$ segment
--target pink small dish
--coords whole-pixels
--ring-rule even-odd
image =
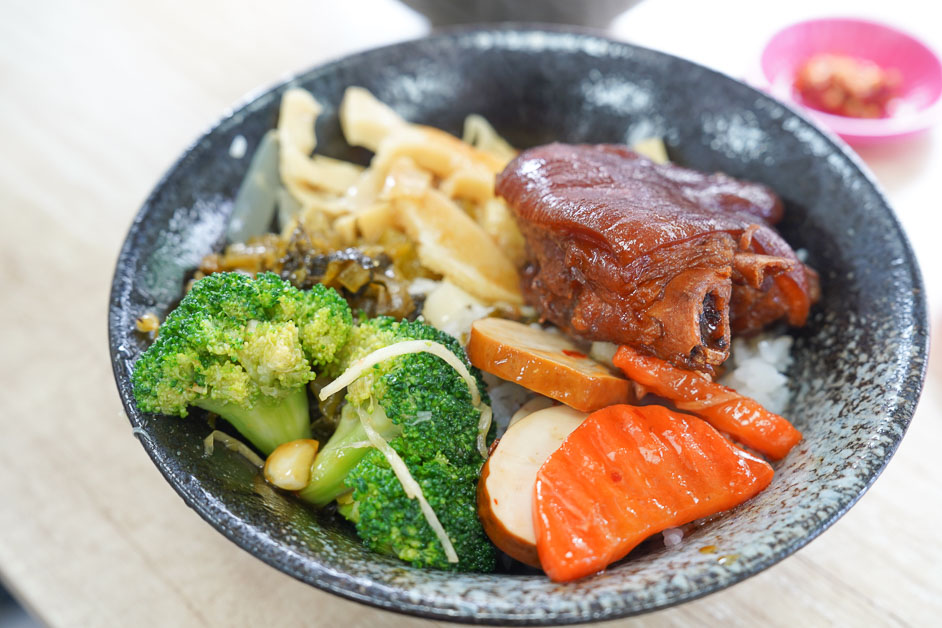
[[[937,55],[925,44],[909,34],[877,22],[851,18],[825,18],[800,22],[787,27],[775,34],[765,46],[760,59],[760,68],[766,88],[778,99],[801,105],[809,115],[831,129],[848,142],[860,145],[913,134],[929,128],[942,114],[942,63]],[[886,70],[896,69],[901,75],[897,101],[890,116],[882,118],[857,118],[831,114],[805,106],[793,86],[796,73],[809,58],[820,53],[844,55],[871,61]]]

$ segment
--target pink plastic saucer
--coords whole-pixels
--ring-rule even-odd
[[[774,35],[763,50],[760,60],[760,67],[766,89],[777,98],[802,106],[809,115],[831,129],[848,142],[860,145],[909,135],[928,129],[942,114],[942,63],[937,55],[925,44],[909,34],[880,23],[854,18],[826,18],[800,22],[787,27]],[[890,117],[865,119],[835,115],[804,106],[793,88],[794,77],[801,65],[814,55],[821,53],[841,54],[871,61],[886,69],[896,69],[902,76],[898,100]]]

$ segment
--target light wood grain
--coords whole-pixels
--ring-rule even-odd
[[[128,224],[156,179],[193,138],[246,93],[313,64],[354,50],[422,34],[424,21],[391,0],[367,2],[204,2],[127,3],[5,2],[0,23],[0,277],[0,498],[0,576],[40,620],[54,626],[286,625],[402,626],[426,623],[347,602],[290,579],[234,546],[191,512],[163,480],[132,435],[116,395],[107,354],[106,310],[112,267]],[[733,625],[933,625],[942,614],[942,543],[935,531],[942,516],[939,463],[942,355],[933,349],[926,391],[910,431],[891,465],[861,502],[829,531],[793,557],[731,589],[693,603],[623,623],[658,627],[699,623]],[[648,0],[615,23],[616,35],[697,58],[735,74],[764,29],[819,9],[809,1],[788,8],[726,2],[702,3],[723,16],[739,15],[739,21],[719,20],[713,30],[692,27],[716,15],[701,7],[677,27],[678,2]],[[864,151],[910,233],[927,279],[936,332],[941,321],[938,185],[942,169],[939,131],[897,148]],[[882,10],[941,47],[938,33],[929,33],[924,3],[896,2]]]

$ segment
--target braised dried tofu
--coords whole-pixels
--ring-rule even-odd
[[[629,382],[580,351],[576,345],[561,335],[505,319],[485,318],[473,322],[467,350],[469,360],[477,368],[556,400],[583,412],[588,412],[617,403],[624,403],[632,400],[632,388]]]
[[[496,546],[512,557],[528,565],[539,567],[534,526],[531,495],[538,470],[549,456],[588,415],[565,406],[557,405],[531,413],[509,427],[493,449],[482,470],[478,486],[478,514],[486,533]]]

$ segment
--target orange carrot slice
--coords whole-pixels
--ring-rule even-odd
[[[766,462],[736,447],[703,420],[659,406],[616,405],[592,413],[545,462],[538,472],[534,490],[534,521],[540,565],[552,580],[559,582],[574,580],[597,572],[624,556],[648,536],[736,506],[763,490],[771,481],[774,472]]]
[[[786,419],[767,410],[753,399],[741,395],[731,388],[715,383],[695,372],[681,369],[659,358],[645,355],[630,347],[622,345],[613,358],[614,364],[624,372],[626,376],[656,395],[673,401],[678,408],[694,413],[709,422],[715,428],[727,433],[742,443],[776,460],[784,457],[802,438],[802,434]]]

